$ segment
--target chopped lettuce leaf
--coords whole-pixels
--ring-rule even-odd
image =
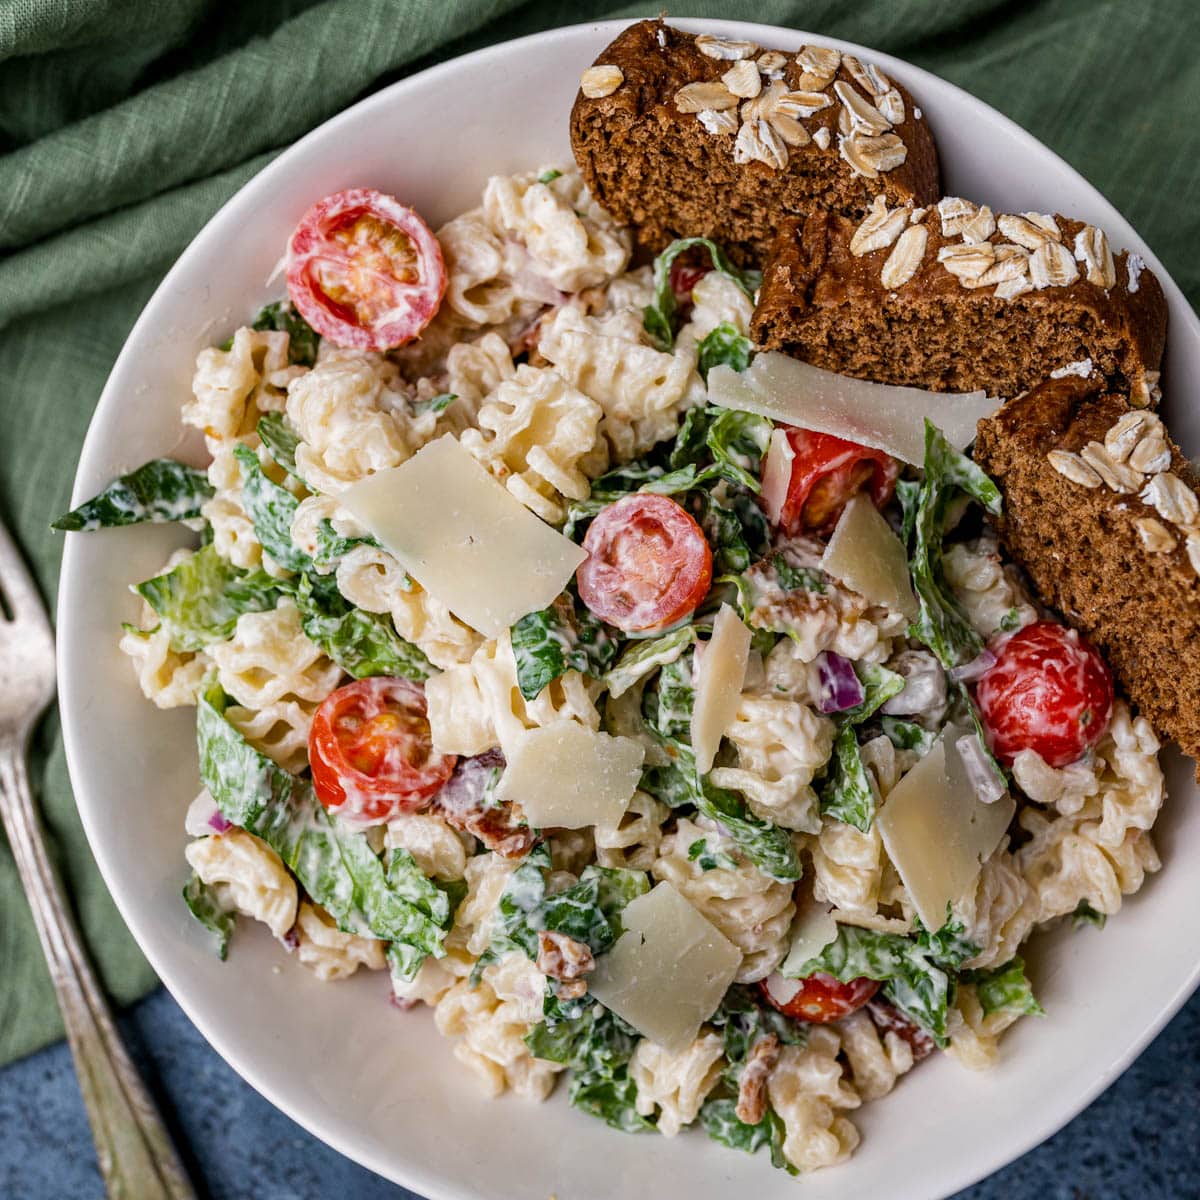
[[[1107,916],[1093,908],[1087,900],[1081,900],[1072,914],[1072,927],[1077,929],[1085,925],[1091,925],[1099,929],[1103,929],[1107,920]]]
[[[411,405],[413,412],[417,415],[422,415],[431,412],[436,415],[442,414],[459,397],[455,394],[447,392],[436,395],[428,399],[413,401]]]
[[[688,847],[687,856],[689,861],[696,861],[703,871],[718,869],[736,870],[737,866],[736,860],[719,849],[711,847],[707,838],[701,838],[692,842]]]
[[[782,554],[776,554],[772,560],[777,581],[782,589],[787,592],[801,590],[823,594],[827,590],[826,577],[823,572],[813,568],[793,566]]]
[[[761,273],[756,271],[743,271],[736,267],[716,243],[702,236],[675,240],[655,259],[653,269],[655,300],[643,310],[643,327],[660,350],[669,351],[674,347],[675,325],[678,303],[671,285],[670,274],[672,265],[681,254],[694,247],[702,247],[708,252],[714,269],[728,275],[752,300],[761,282]]]
[[[556,179],[562,176],[562,171],[555,168],[550,168],[537,177],[537,182],[543,184],[548,184],[552,182]]]
[[[379,547],[379,543],[371,535],[357,536],[343,536],[338,533],[330,519],[325,518],[318,522],[316,533],[316,544],[313,562],[319,567],[329,568],[333,566],[350,551],[359,546]],[[403,590],[412,591],[411,582],[406,574],[404,580],[406,585]]]
[[[784,1156],[783,1147],[786,1131],[782,1119],[769,1106],[761,1122],[755,1125],[747,1125],[736,1116],[737,1101],[735,1097],[719,1096],[705,1101],[700,1114],[701,1123],[708,1137],[726,1146],[753,1154],[766,1144],[769,1148],[772,1165],[793,1175],[800,1173]]]
[[[113,481],[97,495],[53,522],[51,528],[62,531],[90,532],[102,528],[119,527],[142,523],[166,523],[200,518],[201,505],[215,494],[205,472],[168,458],[150,461]]]
[[[697,641],[694,626],[684,625],[658,638],[632,642],[602,680],[612,697],[619,697],[641,680],[656,671],[678,660],[683,653]]]
[[[636,1107],[636,1087],[628,1072],[628,1063],[638,1042],[636,1031],[589,996],[563,1007],[548,990],[544,1010],[544,1020],[532,1028],[524,1040],[534,1057],[564,1064],[573,1072],[567,1095],[572,1104],[624,1132],[639,1132],[653,1130],[653,1122],[638,1113]]]
[[[825,781],[820,788],[820,810],[822,815],[835,818],[864,832],[869,832],[875,813],[877,801],[873,779],[862,761],[854,725],[846,724],[835,739],[832,764]]]
[[[225,819],[261,838],[276,852],[313,900],[324,907],[344,931],[411,946],[410,965],[414,971],[424,956],[444,957],[444,935],[451,922],[450,903],[443,890],[419,884],[401,853],[398,866],[388,873],[363,833],[350,831],[335,820],[320,804],[309,781],[289,774],[250,744],[224,715],[230,699],[213,679],[198,698],[197,731],[201,778]]]
[[[224,962],[228,952],[228,945],[236,923],[237,911],[219,895],[218,890],[206,883],[194,872],[182,891],[183,898],[192,916],[214,935],[218,957]]]
[[[976,971],[964,972],[962,982],[974,984],[977,997],[985,1015],[998,1012],[1043,1016],[1045,1012],[1034,996],[1031,983],[1026,977],[1024,962],[1020,957],[1015,957],[1009,962],[989,971]]]
[[[256,427],[260,440],[267,448],[274,461],[292,477],[304,482],[298,473],[295,460],[296,452],[301,440],[299,434],[283,413],[269,412],[260,417]]]
[[[316,361],[320,337],[288,301],[278,301],[264,307],[255,318],[253,325],[254,330],[273,330],[289,333],[288,356],[290,364],[312,367]]]
[[[727,322],[721,322],[700,341],[698,349],[698,370],[706,381],[712,366],[725,365],[738,372],[745,371],[750,363],[753,351],[750,339],[739,333],[733,325]]]
[[[950,994],[950,977],[946,968],[953,969],[961,964],[960,953],[968,944],[950,935],[937,942],[938,935],[910,938],[842,925],[835,940],[816,957],[801,965],[794,971],[793,978],[804,978],[818,971],[832,975],[842,983],[861,977],[882,981],[884,994],[895,1006],[932,1035],[939,1046],[947,1045],[947,1017]],[[952,948],[952,962],[939,962],[939,952]],[[977,953],[979,948],[970,946],[971,953]]]
[[[619,914],[631,899],[649,890],[649,879],[644,872],[588,865],[576,885],[548,896],[543,872],[548,859],[536,849],[509,877],[495,909],[490,945],[478,961],[471,977],[477,979],[485,966],[506,954],[519,950],[536,962],[538,955],[538,931],[556,931],[587,945],[595,955],[611,949],[621,931]]]
[[[690,466],[701,468],[700,483],[718,477],[755,493],[761,489],[761,466],[769,444],[772,428],[770,420],[755,414],[710,406],[692,408],[686,413],[670,455],[670,465],[675,471]]]
[[[922,757],[927,753],[936,740],[937,735],[927,730],[917,723],[885,714],[880,718],[882,731],[889,739],[897,750],[914,750]]]
[[[135,590],[153,609],[169,632],[172,648],[183,651],[194,651],[231,636],[239,616],[247,612],[264,611],[276,607],[280,594],[278,582],[261,570],[243,571],[224,559],[209,544],[170,570],[136,586]]]
[[[399,676],[418,681],[426,680],[433,670],[421,649],[397,635],[390,616],[362,611],[345,600],[335,588],[318,577],[300,576],[296,587],[295,600],[300,612],[302,628],[309,639],[348,673],[357,679],[374,676]]]
[[[265,473],[255,451],[244,445],[235,446],[234,454],[241,468],[243,504],[265,553],[281,566],[289,570],[299,572],[312,568],[312,558],[292,542],[291,527],[299,501],[290,491],[270,479]]]
[[[910,628],[909,634],[930,648],[946,670],[971,661],[983,648],[983,641],[945,581],[942,568],[943,544],[948,507],[962,494],[976,501],[995,517],[1002,511],[999,489],[969,457],[954,449],[927,418],[925,424],[925,476],[918,495],[913,523],[915,540],[909,566],[920,609],[919,616]]]
[[[548,684],[571,669],[595,677],[601,677],[618,653],[619,643],[590,611],[566,592],[548,608],[524,616],[512,627],[511,640],[516,664],[518,686],[525,700],[534,700]]]

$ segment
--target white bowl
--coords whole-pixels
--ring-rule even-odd
[[[58,609],[60,686],[66,748],[81,815],[99,867],[129,927],[162,980],[211,1044],[249,1083],[313,1134],[369,1168],[431,1197],[542,1200],[554,1192],[578,1200],[670,1193],[706,1200],[742,1193],[793,1197],[799,1185],[766,1161],[718,1146],[698,1132],[674,1139],[620,1134],[569,1107],[562,1096],[541,1107],[514,1098],[485,1102],[425,1011],[402,1014],[387,1003],[387,979],[378,974],[322,985],[249,921],[238,929],[228,963],[220,963],[179,897],[185,876],[183,814],[198,787],[192,709],[158,713],[144,701],[118,648],[119,624],[136,612],[127,585],[153,573],[182,535],[167,528],[147,527],[67,539]],[[485,177],[570,158],[566,122],[581,71],[626,22],[617,21],[565,29],[485,49],[397,83],[323,125],[261,172],[207,224],[164,280],[134,328],[111,374],[86,439],[74,492],[76,504],[123,470],[181,445],[180,412],[197,350],[222,338],[283,289],[273,271],[296,220],[316,198],[348,186],[372,185],[415,205],[434,224],[476,204]],[[973,1075],[943,1056],[904,1079],[896,1093],[854,1115],[864,1139],[852,1162],[804,1180],[806,1198],[867,1195],[930,1200],[966,1186],[1047,1138],[1116,1078],[1191,993],[1200,977],[1200,875],[1178,850],[1200,848],[1200,797],[1182,758],[1170,755],[1171,796],[1155,833],[1166,866],[1103,932],[1061,930],[1034,943],[1031,969],[1049,1016],[1021,1022],[1004,1040],[1001,1064],[991,1073]],[[990,203],[995,210],[1058,209],[1106,228],[1114,245],[1137,249],[1159,276],[1171,307],[1165,407],[1184,446],[1200,446],[1200,412],[1172,399],[1200,377],[1200,322],[1141,239],[1099,193],[1053,153],[979,100],[908,64],[862,49],[910,88],[939,139],[947,191]],[[722,31],[784,49],[822,40],[794,31],[747,24],[683,21],[685,29]]]

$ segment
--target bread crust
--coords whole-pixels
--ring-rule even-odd
[[[1060,613],[1103,652],[1123,690],[1159,733],[1177,742],[1188,756],[1200,760],[1200,579],[1188,556],[1184,536],[1175,528],[1173,548],[1151,553],[1140,537],[1136,522],[1148,519],[1164,524],[1161,515],[1135,492],[1119,494],[1104,486],[1087,488],[1058,473],[1047,457],[1051,451],[1077,452],[1092,441],[1103,443],[1107,430],[1132,409],[1127,397],[1107,390],[1099,379],[1064,378],[1045,382],[979,423],[974,459],[999,483],[1005,505],[997,526],[1004,546],[1029,575],[1041,599]],[[1168,440],[1172,471],[1195,495],[1197,479],[1179,447]]]
[[[1089,359],[1114,387],[1132,390],[1145,403],[1156,382],[1165,342],[1168,307],[1155,275],[1124,252],[1114,255],[1115,281],[1109,289],[1086,280],[1084,263],[1077,263],[1078,277],[1068,285],[1031,290],[1010,299],[997,298],[995,286],[967,287],[938,258],[944,247],[964,245],[959,236],[945,237],[936,206],[913,220],[926,231],[926,246],[915,274],[899,287],[885,287],[881,276],[893,245],[856,257],[850,247],[860,223],[825,211],[788,224],[780,234],[768,259],[751,329],[756,342],[837,372],[880,381],[946,391],[986,390],[991,395],[1009,398],[1037,385],[1059,367]],[[1062,246],[1071,252],[1084,223],[1056,214]],[[998,228],[986,240],[994,247],[1008,242]]]
[[[610,95],[592,99],[578,93],[570,118],[571,146],[591,193],[616,219],[633,227],[639,245],[656,254],[677,237],[708,236],[720,242],[741,265],[760,264],[784,219],[823,207],[855,216],[865,214],[875,194],[884,194],[890,203],[928,203],[939,195],[939,168],[933,136],[926,121],[915,118],[913,97],[897,83],[906,118],[893,129],[906,146],[906,161],[872,180],[856,173],[838,152],[838,103],[831,83],[826,90],[834,102],[801,122],[810,135],[828,129],[827,149],[812,141],[789,150],[787,166],[781,170],[758,161],[734,163],[735,134],[709,134],[695,113],[679,113],[673,98],[688,83],[717,81],[734,63],[707,56],[696,47],[696,38],[655,19],[628,26],[597,58],[594,64],[619,66],[624,80]],[[789,89],[797,87],[802,72],[793,54],[788,54],[783,79]],[[844,64],[834,78],[858,88]]]

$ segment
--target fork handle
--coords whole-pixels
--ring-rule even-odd
[[[153,1102],[121,1042],[110,1011],[83,950],[78,931],[66,905],[58,877],[49,860],[31,794],[25,762],[26,736],[0,740],[0,811],[19,872],[29,900],[63,1017],[108,1196],[113,1200],[196,1200],[195,1194]]]

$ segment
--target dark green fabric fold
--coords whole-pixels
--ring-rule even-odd
[[[416,69],[482,45],[582,20],[655,14],[662,6],[540,0],[263,0],[249,5],[209,0],[11,0],[0,8],[0,518],[9,521],[53,603],[62,542],[47,523],[66,508],[78,452],[96,399],[126,334],[163,272],[208,218],[238,187],[298,136],[362,96]],[[927,67],[999,108],[1049,144],[1101,188],[1143,234],[1194,302],[1200,294],[1198,179],[1200,175],[1200,60],[1195,52],[1200,9],[1188,0],[1141,2],[942,0],[732,0],[690,6],[672,13],[771,22],[865,43]],[[143,994],[154,981],[99,881],[74,809],[56,722],[39,731],[33,765],[55,847],[107,986],[121,1002]],[[48,980],[7,846],[0,848],[0,1064],[43,1044],[61,1033]],[[1030,179],[1030,202],[1055,208]]]

